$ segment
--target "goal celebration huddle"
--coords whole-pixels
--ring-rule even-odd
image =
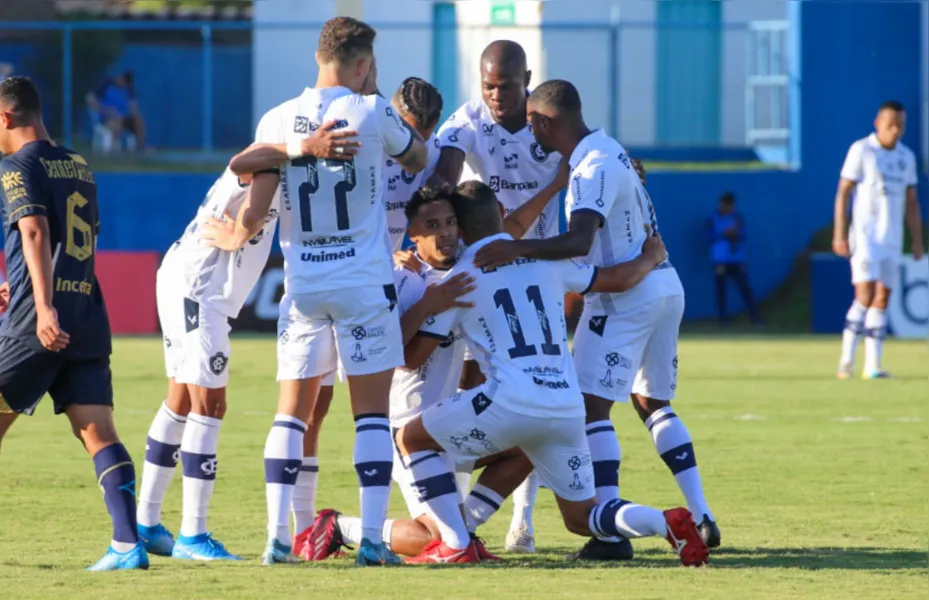
[[[120,441],[114,424],[110,326],[94,266],[97,234],[108,220],[98,213],[94,174],[80,154],[51,142],[42,124],[38,91],[29,79],[14,76],[0,83],[2,215],[11,293],[0,335],[0,439],[19,414],[30,414],[46,392],[91,456],[113,525],[111,546],[92,570],[145,569],[151,554],[196,561],[241,559],[209,533],[208,520],[215,483],[223,478],[218,446],[236,365],[250,360],[232,352],[229,320],[238,315],[268,260],[277,226],[285,263],[277,336],[278,402],[263,451],[267,514],[263,565],[323,560],[351,549],[359,566],[498,561],[479,537],[481,528],[512,495],[514,511],[503,546],[508,553],[535,553],[534,505],[541,488],[554,494],[565,527],[583,540],[573,560],[632,560],[634,538],[664,537],[685,566],[705,565],[722,536],[706,499],[690,434],[671,404],[677,392],[678,332],[684,309],[684,290],[663,243],[643,170],[618,141],[584,122],[579,91],[567,80],[532,82],[524,50],[513,41],[494,41],[479,56],[482,97],[463,104],[440,126],[443,98],[432,84],[411,76],[387,99],[377,88],[376,31],[359,20],[339,16],[323,25],[316,52],[318,81],[262,116],[252,145],[233,157],[161,264],[155,284],[167,379],[166,397],[150,422],[141,469],[127,452],[142,440]],[[662,510],[636,503],[620,493],[621,446],[611,421],[614,403],[630,403],[680,489],[683,507]],[[353,460],[360,492],[360,508],[326,507],[326,472],[318,457],[319,438],[337,379],[347,382],[354,421]],[[164,523],[161,506],[179,470],[183,503],[181,523]],[[571,344],[564,317],[567,293],[584,295],[583,311]],[[409,511],[405,519],[388,519],[389,497],[395,481]],[[559,193],[565,188],[567,229],[559,234]]]

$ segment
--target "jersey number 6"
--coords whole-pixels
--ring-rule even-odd
[[[313,224],[310,204],[312,196],[319,192],[320,184],[318,158],[311,156],[306,156],[291,161],[291,165],[295,167],[304,167],[306,171],[306,180],[298,186],[298,191],[302,231],[311,233]],[[324,165],[332,167],[342,167],[342,180],[336,183],[333,190],[335,202],[336,224],[339,231],[349,229],[348,193],[356,187],[355,165],[353,160],[348,161],[323,159]]]
[[[66,214],[66,225],[67,229],[66,236],[65,253],[79,261],[85,261],[93,255],[94,245],[93,231],[91,225],[77,214],[78,209],[85,207],[89,202],[81,193],[76,192],[67,197]]]

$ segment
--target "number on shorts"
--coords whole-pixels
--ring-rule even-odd
[[[515,345],[507,351],[511,359],[537,355],[538,351],[535,345],[527,343],[524,331],[519,318],[516,313],[516,308],[510,290],[505,287],[496,291],[493,297],[497,308],[502,308],[507,319],[508,327]],[[549,319],[547,315],[539,286],[533,285],[526,288],[526,294],[529,301],[533,306],[537,315],[544,339],[541,345],[543,354],[555,356],[562,354],[559,344],[554,343]]]
[[[307,232],[312,232],[311,197],[319,191],[320,186],[318,164],[318,159],[313,156],[306,156],[291,161],[291,165],[295,167],[304,167],[306,171],[306,180],[298,186],[298,191],[302,231]],[[333,190],[334,194],[336,211],[336,222],[338,230],[346,230],[350,228],[348,205],[348,195],[356,186],[355,166],[353,159],[348,161],[323,159],[327,166],[341,167],[343,179],[336,183]]]

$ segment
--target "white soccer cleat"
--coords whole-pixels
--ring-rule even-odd
[[[837,379],[842,380],[848,380],[854,378],[853,369],[853,365],[849,364],[845,365],[840,365],[837,371],[836,375]]]
[[[505,540],[505,551],[509,553],[522,554],[534,554],[536,551],[535,546],[534,537],[524,525],[518,529],[509,531]]]

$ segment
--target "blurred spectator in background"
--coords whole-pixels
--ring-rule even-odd
[[[128,150],[143,149],[145,144],[145,124],[134,95],[132,71],[125,71],[108,80],[95,91],[89,94],[87,99],[94,125],[94,149],[109,152],[113,149],[114,143]]]
[[[707,222],[706,227],[710,242],[710,255],[715,275],[716,302],[718,317],[721,325],[727,324],[730,320],[727,311],[727,281],[730,277],[735,282],[750,316],[752,323],[761,324],[761,318],[749,285],[744,265],[745,261],[745,230],[743,218],[735,209],[735,195],[731,192],[726,192],[720,197],[717,208]]]
[[[14,70],[13,64],[0,62],[0,81],[2,81],[6,78],[11,76]]]

